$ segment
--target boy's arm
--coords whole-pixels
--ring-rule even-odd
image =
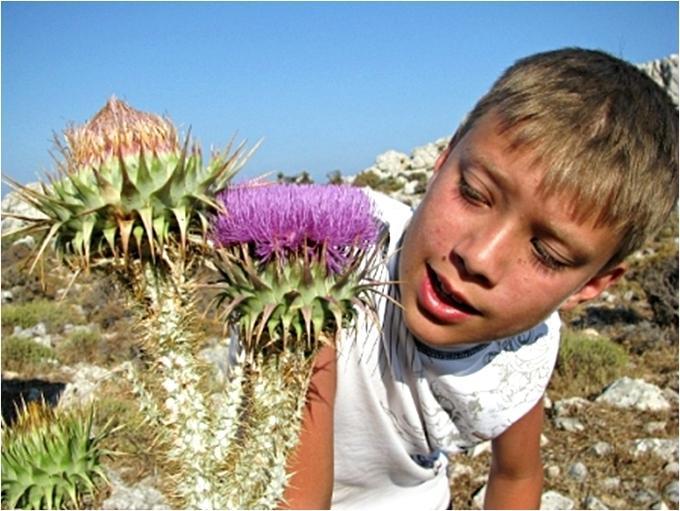
[[[543,398],[525,415],[498,437],[492,441],[492,461],[484,505],[484,509],[539,509],[543,482],[543,469],[540,451],[540,439],[543,423]]]
[[[336,356],[335,349],[324,345],[318,354],[314,365],[301,427],[300,439],[298,445],[288,460],[287,471],[292,475],[284,495],[282,509],[330,509],[333,486],[333,412],[336,384]]]

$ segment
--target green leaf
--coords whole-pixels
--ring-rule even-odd
[[[85,267],[89,266],[90,251],[91,241],[93,229],[95,225],[96,219],[95,215],[89,215],[82,219],[82,237],[84,248]]]
[[[113,226],[107,227],[102,230],[103,235],[107,242],[110,248],[113,253],[114,257],[117,257],[117,253],[115,243],[115,238],[118,227],[114,224]]]
[[[136,210],[141,219],[143,224],[145,233],[146,232],[152,259],[155,263],[155,244],[153,234],[153,211],[151,207],[147,207]],[[140,255],[141,253],[141,245],[140,247]]]
[[[139,160],[139,164],[137,174],[136,187],[144,197],[149,197],[155,189],[153,179],[149,172],[143,147],[140,147]]]
[[[177,221],[180,232],[181,245],[183,249],[186,247],[187,221],[186,208],[183,206],[172,207],[171,209]]]

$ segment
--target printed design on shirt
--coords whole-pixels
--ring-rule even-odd
[[[413,447],[413,439],[425,437],[428,448],[433,452],[439,450],[451,453],[471,448],[482,441],[496,437],[529,410],[542,395],[552,372],[554,361],[550,358],[556,355],[554,332],[550,332],[546,323],[542,323],[531,329],[506,339],[491,342],[460,351],[419,350],[416,341],[405,327],[400,309],[388,303],[385,308],[383,335],[379,357],[382,372],[390,369],[384,380],[387,386],[392,378],[408,387],[406,399],[413,400],[413,406],[420,411],[421,424],[407,421],[405,416],[392,412],[388,413],[395,429],[409,446]],[[394,410],[394,405],[383,404],[384,411]],[[471,367],[475,369],[470,375],[463,372]],[[431,356],[435,351],[443,356]]]

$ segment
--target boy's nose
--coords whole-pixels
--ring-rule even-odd
[[[507,242],[512,239],[512,234],[509,226],[495,227],[486,226],[476,228],[472,227],[454,248],[450,256],[451,261],[461,274],[461,278],[475,281],[481,285],[488,288],[495,286],[502,277],[508,261],[512,254],[511,245]]]

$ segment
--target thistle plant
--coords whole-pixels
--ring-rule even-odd
[[[94,408],[87,412],[83,410],[54,411],[43,401],[34,401],[24,405],[13,425],[9,426],[3,423],[2,436],[2,503],[4,508],[47,509],[77,508],[81,505],[85,494],[94,495],[97,481],[107,481],[101,462],[103,456],[110,454],[102,445],[102,440],[112,432],[108,425],[93,433]]]
[[[322,345],[333,342],[359,309],[373,310],[369,292],[374,290],[374,283],[366,279],[372,261],[380,252],[380,228],[374,217],[372,203],[361,190],[349,186],[289,185],[260,185],[230,188],[219,196],[226,210],[215,219],[212,236],[217,247],[216,265],[220,275],[216,300],[225,323],[235,329],[242,346],[240,374],[241,399],[238,405],[238,447],[230,449],[225,467],[230,506],[241,508],[272,508],[280,503],[289,477],[285,470],[285,463],[297,441],[314,358]]]
[[[83,125],[68,127],[57,146],[62,157],[55,175],[37,191],[11,180],[7,180],[24,200],[43,214],[42,218],[19,218],[28,222],[28,226],[7,235],[21,233],[41,235],[31,270],[42,257],[47,247],[52,244],[65,263],[78,272],[92,269],[117,275],[137,316],[136,332],[141,332],[143,370],[131,370],[128,375],[147,417],[147,423],[156,433],[156,448],[167,475],[163,485],[175,505],[186,507],[221,507],[218,495],[222,482],[213,466],[218,460],[213,455],[220,447],[221,408],[213,406],[206,369],[197,357],[203,338],[197,330],[195,280],[207,242],[208,217],[221,209],[214,195],[224,188],[253,151],[245,152],[242,146],[213,154],[207,165],[203,165],[201,152],[187,135],[181,146],[174,125],[167,119],[134,109],[113,97],[93,118]]]

